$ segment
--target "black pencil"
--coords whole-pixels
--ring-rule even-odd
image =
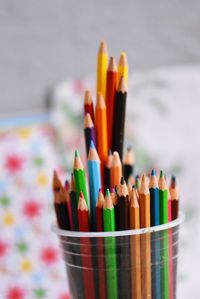
[[[128,180],[130,176],[134,174],[134,166],[135,160],[134,153],[132,149],[132,148],[129,147],[126,152],[124,159],[124,178],[127,184],[128,182]]]
[[[124,77],[121,77],[119,83],[118,89],[116,93],[115,99],[114,122],[113,128],[112,143],[112,152],[116,151],[120,154],[119,155],[122,162],[123,155],[124,137],[125,120],[126,108],[126,100],[127,94],[126,85]]]
[[[104,171],[104,185],[105,189],[104,187],[105,190],[108,189],[110,190],[111,186],[111,172],[112,156],[113,158],[111,150],[109,150],[107,159]]]
[[[74,177],[73,172],[71,175],[70,190],[70,194],[69,192],[70,197],[70,201],[72,216],[73,225],[73,229],[76,231],[79,231],[78,218],[77,207],[76,192],[75,188]]]

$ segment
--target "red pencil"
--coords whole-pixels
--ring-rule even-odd
[[[101,237],[97,238],[98,250],[98,273],[99,293],[99,299],[105,299],[106,297],[106,283],[105,266],[105,262],[104,255],[105,257],[104,248],[104,242],[103,238],[99,238]],[[97,230],[98,232],[102,232],[103,230],[103,213],[104,197],[102,192],[101,189],[99,191],[97,203],[96,208],[96,220]]]
[[[95,294],[94,279],[93,272],[92,267],[93,269],[92,261],[91,248],[90,239],[87,237],[83,237],[85,238],[80,238],[81,248],[82,262],[83,274],[84,288],[85,298],[95,299]],[[90,231],[89,220],[89,211],[82,192],[80,192],[80,195],[78,205],[78,212],[79,230],[82,232],[88,232]]]
[[[85,114],[89,113],[94,124],[94,110],[92,96],[90,91],[88,90],[85,91],[84,100],[84,114]]]
[[[117,66],[114,57],[111,56],[109,62],[107,73],[106,92],[106,97],[107,117],[107,130],[108,144],[108,148],[111,148],[112,144],[112,138],[113,132],[112,134],[113,128],[114,111],[115,105],[115,97],[117,86],[117,73],[118,75]]]

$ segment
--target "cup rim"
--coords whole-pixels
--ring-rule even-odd
[[[178,218],[165,224],[163,224],[146,228],[143,228],[131,230],[127,230],[110,232],[82,232],[65,230],[58,228],[56,224],[52,225],[52,229],[58,236],[71,237],[75,237],[79,238],[90,237],[94,238],[95,237],[116,237],[132,235],[139,235],[147,233],[151,233],[166,230],[180,225],[185,220],[185,216],[183,212],[180,212]]]

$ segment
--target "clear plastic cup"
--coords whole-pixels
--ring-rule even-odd
[[[71,296],[72,298],[89,299],[97,298],[101,299],[105,298],[110,299],[148,298],[157,299],[171,299],[176,298],[176,287],[177,269],[178,253],[179,225],[184,221],[184,216],[181,212],[177,219],[166,224],[148,228],[142,229],[112,232],[90,232],[86,233],[80,232],[62,230],[54,226],[53,229],[59,237],[61,244],[68,277]]]

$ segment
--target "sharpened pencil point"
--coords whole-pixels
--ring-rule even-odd
[[[110,196],[110,192],[108,188],[106,190],[106,197],[109,197]]]
[[[94,149],[95,148],[93,140],[91,140],[90,147],[90,148]]]
[[[152,168],[151,175],[152,176],[156,176],[156,171],[153,169]]]
[[[78,150],[75,150],[75,157],[79,157],[79,153]]]
[[[162,169],[160,172],[160,177],[161,179],[164,175],[164,173]]]
[[[121,178],[120,184],[123,185],[125,182],[123,175]]]

